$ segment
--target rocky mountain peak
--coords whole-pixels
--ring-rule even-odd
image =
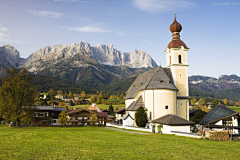
[[[40,65],[39,60],[47,61],[51,61],[55,63],[60,59],[66,59],[71,57],[79,53],[85,52],[88,53],[91,58],[97,62],[101,64],[107,65],[118,66],[125,65],[132,68],[151,67],[153,68],[158,66],[155,62],[146,52],[137,50],[130,52],[125,53],[121,51],[118,51],[115,47],[114,49],[113,44],[103,45],[98,44],[98,45],[94,47],[90,46],[91,45],[86,42],[81,42],[77,44],[75,43],[70,44],[69,46],[65,45],[55,45],[51,47],[49,46],[43,48],[38,50],[31,55],[28,59],[27,62],[27,66],[30,70],[34,70],[36,66],[36,64]],[[43,67],[39,67],[41,68],[44,69],[44,65]]]

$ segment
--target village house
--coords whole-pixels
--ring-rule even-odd
[[[188,72],[188,66],[187,52],[189,49],[185,43],[180,39],[180,33],[183,27],[176,21],[176,13],[175,16],[174,21],[170,26],[170,30],[172,33],[172,41],[168,45],[164,53],[166,54],[167,65],[164,69],[161,65],[159,67],[152,69],[144,73],[139,75],[130,87],[126,93],[125,102],[126,109],[126,113],[123,119],[123,126],[136,126],[135,121],[135,115],[136,111],[140,106],[144,107],[147,114],[149,123],[145,126],[152,128],[152,132],[157,132],[157,127],[158,125],[171,125],[171,123],[164,123],[162,118],[169,114],[168,118],[172,116],[169,115],[175,115],[171,118],[177,119],[180,122],[184,119],[184,125],[187,124],[187,127],[182,127],[180,130],[179,127],[174,127],[176,131],[190,132],[190,125],[195,124],[189,121],[189,101]],[[175,123],[174,125],[178,124],[181,128],[182,124],[180,123]],[[165,130],[164,126],[163,126],[163,130]]]
[[[239,113],[234,111],[223,105],[219,104],[219,105],[214,108],[214,109],[207,113],[205,117],[200,121],[200,124],[203,125],[203,128],[209,128],[214,131],[216,131],[229,130],[230,134],[239,134],[240,132],[240,118]]]
[[[58,117],[58,116],[61,112],[67,110],[63,107],[59,107],[45,106],[34,106],[34,115],[33,119],[31,123],[31,125],[50,125],[48,124],[55,125],[60,125],[57,123]]]
[[[123,124],[123,120],[125,113],[125,108],[121,108],[119,109],[113,112],[115,112],[115,118],[116,116],[115,122],[116,120],[117,124]]]
[[[76,109],[70,110],[66,112],[68,116],[68,123],[72,122],[72,125],[79,125],[86,126],[90,124],[94,124],[96,125],[101,124],[105,126],[106,125],[106,121],[107,113],[105,112],[96,112],[96,110],[92,110],[80,108]],[[93,119],[93,117],[96,117],[96,119]]]

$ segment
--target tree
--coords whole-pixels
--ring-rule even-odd
[[[99,104],[101,104],[101,100],[102,99],[98,98],[96,103]]]
[[[22,70],[18,70],[14,68],[13,68],[9,70],[5,70],[5,72],[6,76],[2,78],[3,85],[0,89],[0,100],[1,104],[0,109],[0,116],[4,116],[7,121],[12,121],[12,122],[16,121],[16,126],[17,126],[23,122],[30,119],[32,117],[34,101],[37,94],[37,92],[36,88],[31,79],[31,76],[28,75],[28,71],[24,68]]]
[[[110,105],[108,110],[109,112],[109,114],[114,115],[114,109],[112,105]]]
[[[81,97],[84,98],[86,97],[85,91],[82,91],[81,93]]]
[[[72,98],[73,96],[72,92],[69,92],[69,98]]]
[[[197,112],[196,110],[190,118],[190,121],[197,123],[195,124],[199,124],[199,122],[204,118],[207,113],[201,110],[197,110]]]
[[[63,95],[63,92],[60,90],[58,90],[57,93],[57,95]]]
[[[124,95],[122,93],[119,98],[122,99],[123,99]]]
[[[53,100],[53,97],[55,94],[54,90],[52,88],[51,90],[47,92],[51,100],[52,98]]]
[[[211,108],[213,109],[219,104],[219,100],[217,99],[212,99],[211,104]]]
[[[223,101],[225,105],[227,104],[228,100],[225,98]]]
[[[95,102],[96,104],[97,98],[95,95],[92,95],[90,99],[90,103],[94,103]]]
[[[196,98],[192,99],[191,100],[191,104],[194,105],[196,101]]]
[[[101,99],[101,104],[104,104],[105,100],[103,99]]]
[[[145,127],[147,122],[148,122],[147,117],[147,115],[143,107],[141,105],[137,110],[135,114],[135,121],[138,127]]]
[[[203,106],[205,103],[205,102],[204,98],[200,98],[198,102],[199,106]]]
[[[78,99],[75,104],[78,105],[80,105],[80,101]]]
[[[103,95],[101,91],[99,94],[99,99],[102,99],[103,97]]]
[[[59,123],[63,126],[67,124],[68,121],[66,112],[64,111],[63,111],[59,114],[57,123]]]

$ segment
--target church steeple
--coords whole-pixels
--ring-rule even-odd
[[[167,67],[171,70],[174,83],[179,90],[178,92],[178,96],[188,96],[189,92],[188,91],[188,69],[187,52],[189,49],[185,43],[180,39],[180,32],[182,31],[182,27],[180,23],[177,21],[176,14],[174,14],[174,20],[170,26],[170,30],[172,33],[172,39],[170,43],[168,45],[166,51],[165,49],[167,63]]]
[[[189,49],[184,42],[180,40],[180,33],[182,29],[182,27],[180,23],[178,21],[177,23],[176,17],[176,13],[174,13],[174,21],[170,26],[170,30],[172,33],[172,40],[168,45],[168,47],[169,49],[174,48],[178,48],[179,46],[183,46],[185,49]]]

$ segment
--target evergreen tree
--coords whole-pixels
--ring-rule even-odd
[[[147,115],[143,107],[141,105],[137,110],[135,114],[135,121],[138,127],[145,127],[147,122],[148,122],[147,117]]]
[[[25,121],[26,123],[26,119],[30,121],[30,116],[32,118],[34,101],[37,94],[36,88],[32,82],[27,70],[24,67],[22,70],[18,70],[14,68],[13,68],[9,70],[5,70],[6,76],[2,78],[3,84],[1,88],[0,89],[0,100],[1,104],[0,109],[0,116],[4,115],[5,119],[9,122],[12,121],[12,122],[16,121],[16,126],[17,126],[22,123],[21,122]]]
[[[217,99],[212,99],[211,104],[211,108],[213,109],[219,104],[219,100]]]
[[[114,115],[114,109],[112,105],[110,105],[109,108],[109,114]]]

